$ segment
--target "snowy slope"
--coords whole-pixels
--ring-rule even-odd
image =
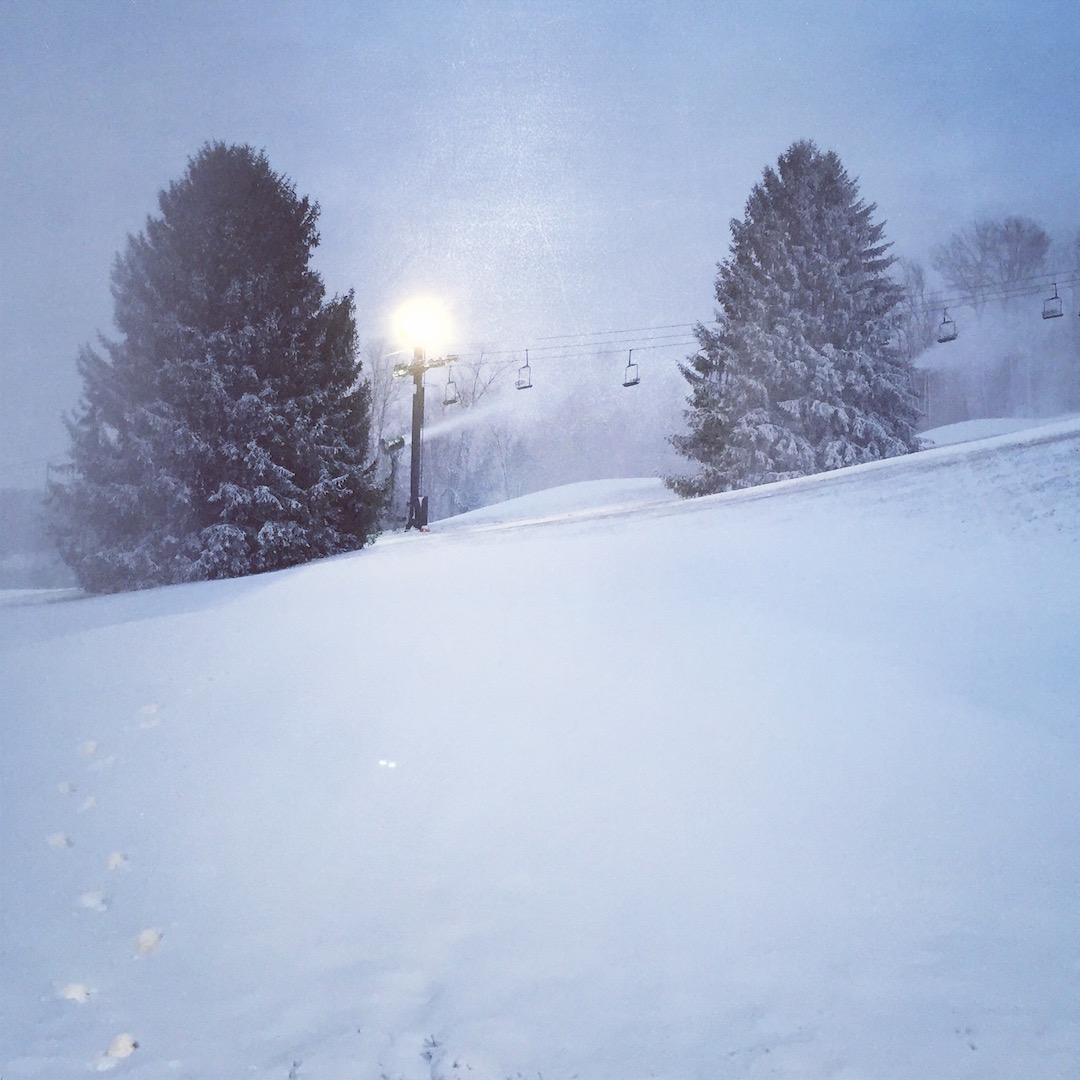
[[[100,1068],[135,1077],[760,1077],[1073,1077],[1080,1057],[1080,743],[1075,704],[1080,696],[1080,423],[1074,422],[691,503],[666,501],[655,485],[610,488],[556,493],[419,534],[387,536],[367,551],[275,575],[98,599],[16,594],[0,607],[0,857],[0,1075],[60,1079]]]
[[[496,525],[534,523],[590,517],[622,510],[635,510],[659,504],[676,502],[678,498],[657,478],[624,479],[584,481],[534,493],[497,503],[438,522],[436,530],[440,532],[478,525]]]
[[[1045,418],[1013,417],[985,418],[963,421],[920,432],[920,437],[927,447],[939,447],[999,436],[1046,426],[1051,423],[1068,421],[1077,417],[1065,416],[1051,422]]]

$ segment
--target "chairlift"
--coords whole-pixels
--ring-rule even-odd
[[[526,358],[525,364],[519,369],[516,381],[516,389],[521,390],[532,387],[531,372],[528,356],[528,349],[525,354]]]
[[[954,320],[948,317],[947,308],[943,310],[943,318],[937,332],[937,342],[943,343],[955,340],[957,337],[957,328]]]
[[[623,382],[623,387],[630,387],[638,385],[640,381],[638,364],[632,362],[632,355],[633,349],[630,349],[628,355],[628,362],[625,370]]]
[[[444,392],[443,405],[448,406],[459,402],[459,393],[455,382],[452,376],[452,364],[448,369],[447,381]]]
[[[1063,316],[1063,303],[1061,298],[1059,297],[1056,282],[1054,285],[1054,296],[1043,301],[1042,316],[1043,320],[1048,319],[1058,318]]]

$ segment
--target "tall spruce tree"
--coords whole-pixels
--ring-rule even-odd
[[[680,453],[701,465],[695,476],[669,478],[668,483],[681,495],[696,495],[746,487],[905,453],[918,447],[914,430],[917,414],[909,364],[892,342],[902,288],[887,274],[892,261],[881,225],[873,220],[876,206],[865,203],[834,152],[821,153],[812,141],[798,141],[789,148],[750,193],[743,220],[731,221],[733,240],[730,256],[718,266],[716,330],[698,325],[699,352],[680,368],[691,387],[686,416],[690,431],[671,440]]]
[[[84,385],[80,406],[66,422],[71,439],[71,471],[66,482],[52,485],[52,529],[62,555],[85,590],[106,592],[259,572],[362,546],[372,537],[382,494],[366,461],[370,407],[368,389],[359,382],[353,295],[325,299],[324,283],[308,262],[318,242],[318,209],[251,147],[212,143],[191,158],[184,177],[159,194],[160,216],[148,218],[144,233],[130,237],[111,274],[118,340],[100,339],[104,354],[86,346],[77,361]]]

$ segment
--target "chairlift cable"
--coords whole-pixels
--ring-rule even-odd
[[[690,332],[701,326],[712,327],[714,323],[697,322],[621,328],[599,331],[540,336],[528,347],[488,349],[477,352],[461,352],[459,358],[464,360],[485,358],[508,367],[513,366],[524,351],[526,358],[527,376],[531,376],[531,356],[541,354],[546,364],[594,361],[623,347],[629,347],[631,351],[676,350],[694,349],[701,343]],[[959,307],[967,308],[986,303],[1006,301],[1036,296],[1052,288],[1060,300],[1062,290],[1080,287],[1080,270],[1067,272],[1044,272],[1007,283],[974,290],[958,290],[924,294],[920,302],[907,309],[911,312],[929,314]]]
[[[566,334],[545,336],[537,338],[538,341],[550,341],[566,339],[580,340],[585,338],[602,337],[632,333],[642,333],[657,330],[682,329],[692,329],[698,323],[680,323],[676,324],[666,324],[658,326],[624,328],[607,331],[584,332],[575,334]]]
[[[1067,288],[1080,286],[1080,272],[1048,273],[1014,282],[992,285],[982,289],[948,293],[943,292],[924,294],[921,304],[916,306],[915,310],[927,312],[938,310],[944,307],[969,307],[995,301],[1003,301],[1039,295],[1052,286]]]

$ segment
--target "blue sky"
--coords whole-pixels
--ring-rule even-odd
[[[188,157],[207,139],[252,143],[323,207],[318,265],[331,293],[355,288],[361,336],[384,335],[395,304],[421,290],[446,297],[462,342],[524,347],[541,336],[710,319],[715,264],[728,251],[728,227],[763,170],[797,137],[836,151],[884,220],[897,253],[925,261],[932,246],[968,220],[984,214],[1028,213],[1064,242],[1078,231],[1080,12],[1072,2],[1003,2],[598,2],[256,3],[0,0],[0,485],[41,483],[46,459],[61,460],[67,441],[58,417],[78,400],[78,346],[111,329],[110,264],[125,240],[156,208],[157,191],[182,174]]]

